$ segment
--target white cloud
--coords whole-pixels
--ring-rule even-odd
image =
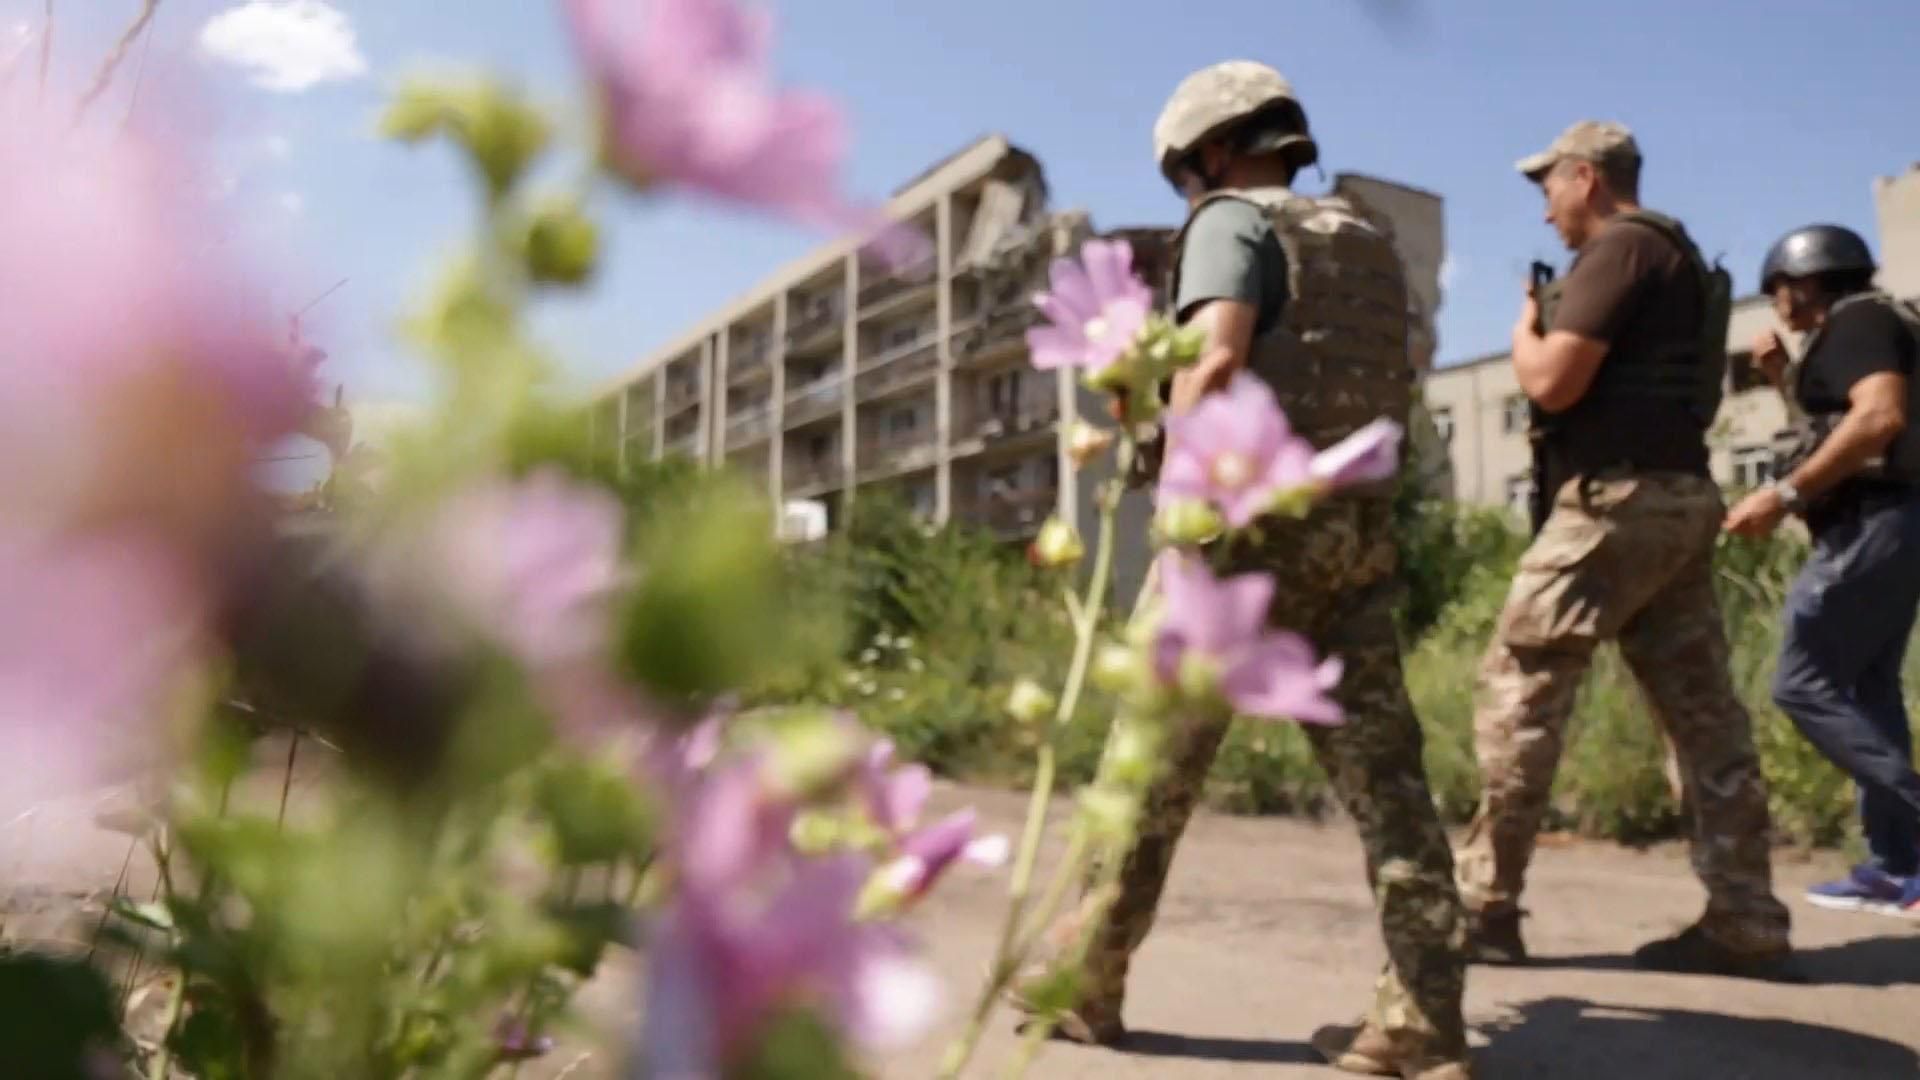
[[[286,161],[291,157],[293,148],[291,140],[283,135],[270,135],[261,140],[260,147],[262,153],[268,158],[275,161]]]
[[[1462,261],[1450,252],[1444,255],[1438,270],[1438,279],[1440,287],[1444,290],[1450,288],[1458,279],[1462,270]]]
[[[198,34],[200,47],[209,57],[247,70],[254,84],[271,91],[297,93],[326,82],[345,81],[364,75],[369,67],[357,44],[354,30],[346,15],[322,0],[251,0],[211,17]]]
[[[306,207],[305,197],[301,193],[294,191],[281,192],[277,200],[282,209],[292,216],[300,216],[304,214]]]

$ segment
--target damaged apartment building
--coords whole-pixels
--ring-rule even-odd
[[[933,522],[966,522],[1012,541],[1027,538],[1056,511],[1091,530],[1093,475],[1077,474],[1066,464],[1063,435],[1075,415],[1105,416],[1098,403],[1065,372],[1039,372],[1028,364],[1024,333],[1037,319],[1031,296],[1046,286],[1048,264],[1092,236],[1125,236],[1134,246],[1136,269],[1153,285],[1164,281],[1173,230],[1168,226],[1096,232],[1086,212],[1052,210],[1043,171],[1035,157],[996,135],[980,139],[909,183],[889,201],[887,212],[932,237],[932,254],[920,265],[884,269],[869,262],[852,238],[830,243],[775,272],[744,296],[707,317],[595,394],[590,414],[595,438],[628,462],[679,455],[764,482],[785,539],[808,540],[836,527],[860,495],[887,490]],[[1431,365],[1443,243],[1440,200],[1431,194],[1376,179],[1341,175],[1333,189],[1391,221],[1409,272],[1415,358],[1423,371]],[[1118,567],[1123,587],[1144,573],[1145,549],[1122,552]],[[1428,479],[1444,493],[1449,486],[1443,451],[1420,456],[1436,466]],[[1143,523],[1145,499],[1136,495],[1122,513]],[[1144,527],[1121,530],[1144,544]]]

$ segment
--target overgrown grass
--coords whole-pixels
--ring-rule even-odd
[[[894,739],[902,752],[952,777],[992,784],[1028,781],[1037,733],[1008,719],[1001,705],[1016,678],[1049,676],[1069,651],[1071,635],[1058,597],[1065,581],[1027,566],[1017,549],[959,529],[930,531],[897,505],[863,498],[853,527],[829,542],[791,555],[794,602],[807,610],[795,618],[816,640],[818,660],[756,690],[754,698],[816,701],[847,706]],[[1472,735],[1474,675],[1525,539],[1497,512],[1409,502],[1402,506],[1400,532],[1409,585],[1401,615],[1409,689],[1425,730],[1427,764],[1437,803],[1449,823],[1465,822],[1474,810],[1480,786]],[[1855,829],[1852,785],[1808,746],[1768,698],[1781,599],[1804,550],[1796,539],[1724,541],[1715,565],[1733,650],[1733,681],[1751,712],[1771,789],[1775,824],[1784,839],[1813,845],[1846,842]],[[1556,785],[1551,827],[1628,842],[1673,836],[1680,824],[1665,774],[1663,743],[1623,663],[1611,647],[1602,650],[1581,693]],[[1330,794],[1303,734],[1291,725],[1236,724],[1209,779],[1209,802],[1235,812],[1317,815],[1330,812]],[[1067,783],[1088,779],[1099,761],[1108,703],[1093,694],[1064,737],[1060,767]],[[1920,686],[1920,657],[1908,661],[1909,685]]]

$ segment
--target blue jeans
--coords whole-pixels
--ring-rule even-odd
[[[1913,736],[1902,693],[1901,668],[1920,604],[1920,498],[1866,508],[1825,528],[1815,537],[1812,554],[1793,585],[1786,603],[1784,636],[1772,690],[1774,700],[1816,748],[1857,782],[1865,837],[1875,865],[1891,875],[1906,876],[1920,872],[1920,777],[1913,765]]]

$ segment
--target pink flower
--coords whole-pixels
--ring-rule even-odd
[[[1269,629],[1266,622],[1275,584],[1268,575],[1246,574],[1218,581],[1200,560],[1170,550],[1161,557],[1159,572],[1166,608],[1152,647],[1156,675],[1168,685],[1184,685],[1185,668],[1196,663],[1215,680],[1219,694],[1239,712],[1249,716],[1327,724],[1341,723],[1343,710],[1326,695],[1338,684],[1342,666],[1336,658],[1317,663],[1309,643],[1294,633]]]
[[[891,841],[896,857],[882,870],[889,884],[909,900],[922,898],[952,865],[962,860],[989,867],[1002,865],[1007,857],[1009,844],[1004,836],[975,837],[975,813],[970,809],[958,810],[930,826],[916,828],[931,794],[931,773],[923,764],[911,764],[891,769],[893,744],[884,739],[873,746],[859,782],[868,817]]]
[[[622,579],[622,511],[616,499],[601,490],[576,484],[556,469],[546,468],[516,482],[484,484],[455,495],[436,515],[422,567],[473,625],[499,637],[515,655],[534,668],[548,668],[603,656],[612,633],[610,603]]]
[[[1224,391],[1206,396],[1189,413],[1168,418],[1169,445],[1157,495],[1162,504],[1189,499],[1212,504],[1231,527],[1242,528],[1274,509],[1292,493],[1318,497],[1345,487],[1390,478],[1399,468],[1400,426],[1387,419],[1379,419],[1318,454],[1308,442],[1294,433],[1267,383],[1245,371],[1237,373]]]
[[[101,140],[73,133],[64,112],[42,116],[13,94],[0,104],[0,282],[11,312],[0,330],[0,459],[8,463],[0,482],[0,518],[57,527],[77,520],[140,516],[198,539],[232,517],[262,450],[299,427],[313,400],[312,382],[277,341],[253,275],[233,263],[217,241],[230,227],[212,218],[195,189],[184,146],[158,143],[135,130]]]
[[[202,642],[208,599],[192,569],[165,546],[134,534],[65,537],[57,540],[14,534],[0,536],[0,759],[18,764],[0,779],[0,814],[8,818],[37,802],[118,781],[153,763],[165,747],[158,714],[168,693],[178,688]]]
[[[854,207],[842,194],[839,173],[848,143],[841,112],[828,97],[814,92],[775,89],[769,54],[773,22],[767,13],[726,0],[564,0],[568,25],[601,97],[609,165],[637,186],[663,182],[770,209],[805,223],[830,228],[873,229],[884,221],[875,212]],[[910,230],[892,227],[882,233],[882,253],[902,266],[922,258],[929,249],[925,238]]]
[[[1167,418],[1169,443],[1158,491],[1160,502],[1193,498],[1214,505],[1231,527],[1242,528],[1269,510],[1280,495],[1309,483],[1314,454],[1311,444],[1292,432],[1268,385],[1251,373],[1239,372],[1224,391],[1206,396],[1188,413]]]
[[[1034,367],[1045,370],[1066,366],[1097,374],[1117,361],[1132,345],[1147,321],[1152,303],[1152,290],[1133,273],[1131,247],[1125,240],[1088,240],[1082,245],[1080,261],[1057,259],[1050,268],[1051,291],[1037,295],[1034,302],[1051,323],[1028,330],[1027,339]]]
[[[1400,466],[1399,453],[1402,431],[1398,424],[1384,418],[1376,420],[1324,451],[1316,455],[1309,470],[1315,480],[1329,489],[1389,479],[1396,474]]]
[[[265,501],[252,476],[264,449],[299,428],[313,397],[311,382],[275,337],[255,277],[229,258],[229,225],[214,219],[195,184],[189,144],[158,141],[136,128],[102,139],[74,130],[66,107],[40,112],[26,95],[0,99],[0,290],[8,297],[9,314],[0,325],[0,609],[0,755],[27,764],[5,782],[8,799],[29,801],[121,777],[135,767],[156,764],[168,700],[207,653],[210,613],[222,605],[222,575],[247,561],[248,545],[262,536]]]
[[[721,894],[691,883],[681,888],[651,928],[642,1076],[679,1079],[719,1077],[754,1053],[767,1024],[788,1008],[810,1008],[833,1029],[868,1050],[896,1049],[919,1034],[933,1015],[940,993],[931,973],[909,957],[904,937],[885,924],[855,921],[854,908],[867,873],[862,859],[844,857],[798,863],[784,880],[758,894],[739,889]]]

